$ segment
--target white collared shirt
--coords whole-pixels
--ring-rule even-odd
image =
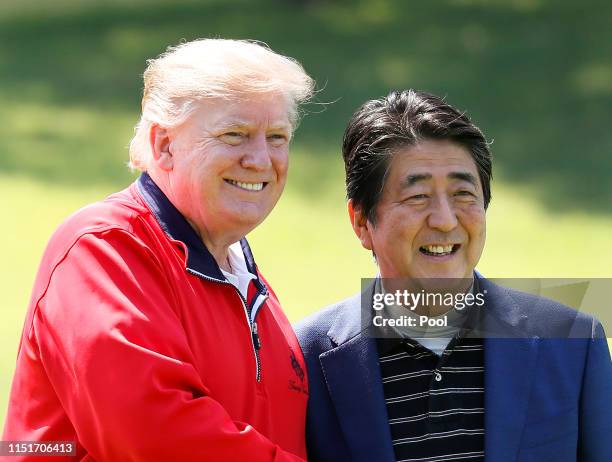
[[[249,272],[246,263],[241,244],[239,241],[230,246],[228,249],[228,258],[232,271],[228,272],[222,269],[221,270],[226,279],[239,290],[244,299],[247,299],[248,287],[251,280],[256,279],[256,275]]]

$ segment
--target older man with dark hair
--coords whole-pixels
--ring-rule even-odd
[[[296,330],[306,358],[310,390],[307,421],[308,460],[313,461],[441,462],[446,461],[577,461],[602,462],[612,460],[612,445],[606,433],[612,428],[612,365],[602,325],[593,317],[548,300],[499,286],[474,272],[485,244],[486,212],[491,196],[492,159],[485,137],[467,116],[436,96],[408,89],[364,104],[350,119],[343,142],[349,217],[362,246],[374,253],[380,275],[359,294],[325,309],[301,322]]]
[[[212,39],[183,43],[147,63],[141,119],[130,147],[131,166],[143,172],[132,186],[72,215],[52,237],[38,272],[22,337],[5,426],[3,452],[23,461],[42,455],[66,455],[89,461],[256,461],[295,462],[305,459],[304,425],[307,395],[301,349],[272,289],[259,272],[245,236],[266,218],[283,192],[287,174],[289,145],[297,119],[297,105],[310,96],[314,83],[298,63],[256,42]]]

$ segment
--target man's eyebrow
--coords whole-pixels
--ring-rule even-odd
[[[477,186],[477,180],[475,176],[471,173],[467,172],[452,172],[448,174],[449,178],[468,182],[474,186]]]
[[[237,119],[232,119],[219,123],[216,127],[217,130],[222,130],[242,128],[248,128],[253,127],[253,123],[249,121],[245,120]],[[291,131],[291,124],[287,122],[282,121],[278,121],[271,124],[268,128],[272,130],[284,130]]]
[[[432,174],[411,174],[406,176],[402,182],[401,187],[404,188],[408,188],[419,182],[428,180],[432,178]]]
[[[290,123],[284,122],[277,122],[279,123],[271,124],[269,128],[275,130],[285,130],[292,131],[292,126]]]
[[[248,127],[249,123],[247,121],[236,119],[232,119],[234,120],[229,120],[223,121],[217,124],[215,128],[219,130],[223,130],[235,128],[241,128]]]
[[[411,174],[406,176],[402,182],[401,187],[404,188],[408,188],[420,182],[432,179],[432,174]],[[465,181],[473,185],[473,186],[477,186],[477,180],[475,176],[469,172],[465,172],[457,171],[455,172],[450,172],[447,176],[448,178],[456,180]]]

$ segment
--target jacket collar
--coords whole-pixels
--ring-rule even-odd
[[[227,281],[214,258],[195,231],[188,222],[170,201],[147,173],[143,172],[136,183],[138,191],[164,231],[171,239],[182,242],[187,250],[186,269],[190,272],[201,277],[223,282]],[[240,240],[248,271],[257,276],[255,284],[260,293],[264,293],[268,291],[259,277],[254,259],[246,238]]]
[[[332,323],[327,333],[329,338],[337,345],[344,343],[358,335],[365,335],[371,337],[379,337],[376,333],[379,329],[372,326],[372,302],[374,292],[380,280],[379,277],[367,280],[368,284],[363,288],[361,293],[342,302],[352,309],[340,310],[340,313]],[[502,288],[488,281],[475,271],[473,291],[478,292],[484,290],[491,292],[494,298],[502,298],[504,302],[501,306],[498,302],[492,305],[482,312],[479,308],[472,308],[466,321],[466,325],[462,335],[468,330],[475,330],[478,334],[478,327],[485,324],[489,330],[494,328],[496,332],[503,331],[506,336],[520,336],[520,323],[522,319],[517,312],[517,307],[508,301],[508,297]]]

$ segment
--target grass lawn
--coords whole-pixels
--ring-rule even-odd
[[[392,88],[415,87],[440,94],[470,114],[494,142],[495,172],[492,203],[488,212],[488,241],[479,269],[491,277],[611,277],[612,173],[612,35],[607,23],[612,3],[588,9],[577,2],[437,0],[413,3],[407,9],[403,0],[321,1],[190,1],[99,0],[42,2],[34,0],[4,0],[0,5],[0,195],[2,202],[0,287],[3,295],[0,310],[0,419],[2,423],[21,327],[37,265],[50,234],[68,214],[127,185],[134,178],[125,167],[128,144],[138,113],[144,61],[183,39],[205,37],[256,38],[301,61],[319,83],[318,102],[334,104],[311,105],[297,133],[286,192],[271,216],[249,237],[259,265],[272,284],[292,321],[359,289],[361,278],[376,274],[370,254],[361,248],[350,228],[345,207],[339,147],[344,125],[357,105]]]

